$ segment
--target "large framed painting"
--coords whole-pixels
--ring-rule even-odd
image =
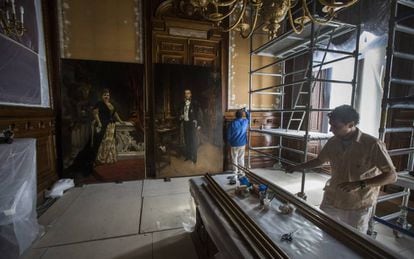
[[[196,66],[163,64],[155,64],[154,76],[155,98],[155,148],[156,152],[155,161],[157,176],[162,177],[193,175],[201,174],[207,172],[214,173],[223,171],[223,124],[220,80],[213,76],[215,75],[210,68]]]
[[[144,107],[143,66],[135,63],[128,63],[93,61],[62,59],[62,148],[64,168],[66,173],[77,175],[92,176],[97,180],[112,181],[133,180],[145,178],[145,162],[144,155],[145,151],[144,136]]]

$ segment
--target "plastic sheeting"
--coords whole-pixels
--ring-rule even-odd
[[[74,181],[73,179],[60,179],[53,185],[50,191],[46,191],[45,196],[47,198],[58,198],[62,196],[63,196],[64,192],[69,189],[74,187],[75,186]]]
[[[0,53],[2,53],[2,57],[0,60],[0,102],[5,104],[9,103],[14,104],[37,105],[41,105],[41,91],[39,73],[40,75],[38,56],[37,54],[19,45],[2,35],[0,35]]]
[[[365,0],[358,3],[358,4],[339,13],[337,18],[339,21],[351,24],[357,24],[360,18],[361,26],[361,32],[359,40],[359,50],[360,54],[359,59],[358,85],[355,94],[355,107],[360,114],[360,121],[359,128],[366,133],[377,137],[380,120],[381,108],[381,102],[383,91],[383,79],[385,68],[385,53],[388,36],[388,25],[390,14],[390,1],[386,0]],[[322,69],[330,69],[330,79],[348,81],[352,81],[354,63],[354,59],[353,58],[325,65]],[[330,99],[329,108],[333,108],[345,103],[350,104],[352,93],[351,85],[336,85],[332,83],[330,89]],[[355,34],[350,34],[333,40],[330,49],[353,52],[355,49]],[[325,60],[326,62],[346,56],[343,54],[327,53]],[[315,53],[314,58],[321,61],[325,53],[320,51]]]
[[[242,237],[234,230],[232,226],[226,219],[220,209],[201,186],[204,182],[201,176],[200,178],[194,178],[190,179],[190,192],[195,201],[196,205],[206,229],[220,253],[220,258],[243,258],[247,259],[253,257],[246,247],[244,246]]]
[[[378,36],[388,33],[388,23],[390,12],[390,0],[360,0],[357,4],[349,8],[344,9],[343,11],[338,14],[338,19],[344,22],[355,24],[359,20],[358,16],[360,15],[360,20],[364,31],[370,32]]]
[[[36,204],[36,139],[15,139],[12,144],[4,144],[0,145],[0,237],[0,258],[18,258],[31,244],[35,240],[39,233],[39,226],[37,221]]]
[[[45,46],[43,28],[41,0],[31,0],[29,1],[19,2],[18,5],[23,5],[25,11],[24,18],[26,31],[21,38],[7,37],[0,29],[0,52],[3,56],[0,60],[0,104],[9,105],[44,107],[50,107],[50,103],[48,77],[46,62]]]
[[[189,202],[189,209],[184,210],[184,212],[182,216],[182,223],[183,227],[186,232],[193,232],[196,224],[196,210],[194,201],[193,197],[190,197]]]
[[[213,177],[221,186],[225,190],[230,194],[243,211],[255,221],[270,238],[292,258],[360,258],[360,256],[315,225],[304,217],[297,210],[290,215],[284,215],[279,212],[278,208],[282,203],[275,198],[272,202],[271,206],[268,210],[264,210],[259,204],[259,198],[252,196],[242,198],[233,195],[234,191],[230,190],[235,187],[228,185],[227,175],[218,175]],[[220,252],[226,254],[230,258],[251,258],[252,256],[243,245],[240,237],[229,224],[226,219],[210,197],[201,186],[204,181],[203,178],[194,178],[190,180],[191,192],[197,203],[204,224]],[[294,232],[292,242],[281,241],[281,235]],[[380,246],[377,242],[376,245]]]

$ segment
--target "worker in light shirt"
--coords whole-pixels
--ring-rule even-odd
[[[227,130],[227,140],[231,148],[231,157],[233,165],[233,173],[237,174],[239,172],[237,166],[244,167],[245,147],[247,143],[247,130],[249,123],[249,115],[248,111],[244,108],[243,109],[237,110],[235,114],[236,119],[231,122]],[[247,118],[243,118],[243,114],[244,112]]]
[[[369,220],[372,212],[372,208],[378,197],[380,186],[393,183],[397,180],[397,175],[392,161],[383,142],[374,137],[364,133],[355,126],[359,123],[359,114],[350,105],[343,105],[336,108],[328,114],[331,130],[334,135],[325,145],[316,159],[294,166],[287,167],[286,172],[300,171],[320,166],[326,162],[330,162],[331,168],[331,177],[324,189],[324,194],[320,209],[336,219],[348,224],[363,233],[367,232]]]

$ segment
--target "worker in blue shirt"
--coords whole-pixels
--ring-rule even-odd
[[[245,146],[247,142],[247,130],[249,123],[249,115],[248,111],[244,108],[243,109],[237,110],[235,114],[237,118],[231,122],[227,130],[227,140],[231,147],[231,157],[233,165],[233,171],[236,175],[238,172],[238,168],[234,165],[238,165],[244,167]],[[243,113],[246,113],[246,118],[243,118]]]

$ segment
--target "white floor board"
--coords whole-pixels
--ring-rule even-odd
[[[51,224],[63,214],[71,205],[81,194],[85,188],[81,188],[77,187],[78,188],[73,188],[65,192],[63,196],[56,201],[45,213],[43,213],[39,219],[39,224],[44,225],[42,226],[47,226]]]
[[[166,182],[162,179],[148,179],[144,180],[143,189],[143,195],[144,197],[151,196],[157,196],[173,194],[182,193],[189,193],[189,184],[188,182],[191,177],[180,177],[178,178],[171,178],[171,181],[167,182]]]
[[[43,256],[42,259],[105,259],[134,259],[132,258],[152,259],[152,234],[147,234],[143,235],[137,235],[126,237],[106,239],[97,241],[85,242],[76,244],[54,247],[49,248]]]
[[[189,193],[183,193],[179,194],[175,194],[160,196],[154,196],[144,197],[143,202],[143,209],[141,223],[141,227],[140,232],[144,233],[164,230],[178,228],[182,227],[183,218],[186,214],[185,212],[190,210],[190,197],[191,197]]]
[[[139,226],[141,202],[141,193],[142,183],[139,181],[119,184],[114,183],[90,185],[84,186],[81,194],[76,200],[53,224],[48,226],[46,234],[35,244],[35,247],[44,247],[105,238],[135,234],[139,232]]]

